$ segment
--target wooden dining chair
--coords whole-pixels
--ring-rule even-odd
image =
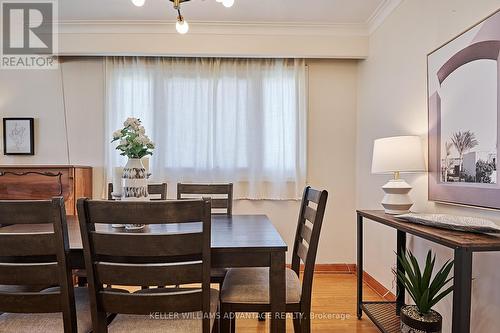
[[[163,183],[159,184],[148,184],[148,193],[151,195],[159,195],[159,198],[152,198],[149,200],[166,200],[167,198],[167,185],[166,183]],[[113,190],[113,183],[108,183],[108,200],[115,200],[112,196]]]
[[[304,191],[299,216],[292,257],[291,269],[286,268],[286,312],[294,313],[294,333],[309,333],[311,329],[310,315],[311,309],[311,298],[315,261],[328,194],[327,190],[319,191],[306,186]],[[233,268],[228,270],[221,292],[222,332],[235,331],[235,320],[229,320],[225,318],[235,318],[231,315],[236,312],[270,312],[269,268]],[[299,278],[300,274],[301,262],[305,265],[302,286]]]
[[[152,198],[149,200],[166,200],[167,196],[167,186],[166,182],[161,184],[148,184],[148,193],[151,195],[159,195],[159,198]],[[83,269],[79,269],[74,271],[74,275],[76,276],[79,286],[87,286],[87,272]],[[112,196],[113,190],[113,183],[108,183],[108,200],[115,200]],[[144,290],[146,287],[144,285]]]
[[[232,216],[233,187],[233,183],[219,184],[205,184],[183,183],[177,183],[177,199],[189,199],[205,197],[210,197],[212,200],[212,215],[225,215]]]
[[[31,333],[60,332],[71,333],[91,331],[92,327],[88,297],[88,292],[86,288],[73,288],[71,270],[69,263],[69,245],[64,201],[62,197],[41,201],[0,201],[0,223],[17,224],[21,225],[38,224],[48,225],[46,232],[0,233],[0,284],[7,287],[0,289],[0,322],[0,333],[12,333],[25,332]],[[35,291],[40,285],[55,286],[41,291]]]
[[[205,184],[183,183],[177,183],[177,199],[188,199],[204,197],[210,197],[212,204],[212,215],[225,215],[232,216],[233,187],[233,183],[219,184]],[[222,286],[227,270],[226,268],[213,268],[211,272],[211,282],[219,284],[219,291]]]
[[[151,195],[159,195],[159,198],[152,198],[149,200],[166,200],[167,196],[167,186],[166,182],[161,184],[148,184],[148,193]],[[76,276],[79,286],[87,286],[87,272],[83,269],[79,269],[74,271],[74,275]],[[112,196],[113,190],[113,183],[108,183],[108,200],[115,200]]]
[[[210,289],[211,204],[209,199],[178,201],[145,202],[97,201],[85,199],[79,199],[77,206],[84,251],[85,263],[89,278],[89,285],[94,332],[198,332],[209,333],[217,310],[219,291]],[[193,284],[202,285],[189,288],[159,288],[142,290],[131,293],[104,288],[104,285],[123,285],[139,287],[145,285],[176,285]],[[124,224],[143,223],[149,226],[163,224],[158,232],[148,232],[147,228],[139,232],[118,231],[111,229],[111,225],[116,223]],[[106,313],[118,314],[108,327],[106,323]],[[176,227],[174,232],[167,232],[168,224],[183,224]],[[96,223],[105,224],[103,229],[96,228]],[[199,222],[193,226],[192,222]]]

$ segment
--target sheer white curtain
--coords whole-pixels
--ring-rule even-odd
[[[107,91],[106,130],[109,137],[113,131],[119,128],[127,117],[136,117],[141,119],[156,146],[151,162],[152,181],[185,182],[233,182],[235,186],[235,198],[262,199],[300,199],[306,176],[306,72],[304,60],[272,59],[168,58],[111,57],[106,60],[106,87]],[[113,167],[124,165],[125,161],[114,149],[113,145],[107,143],[107,153],[108,181]]]

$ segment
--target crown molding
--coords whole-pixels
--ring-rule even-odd
[[[285,22],[278,23],[274,22],[222,22],[190,21],[190,34],[209,35],[254,35],[291,36],[367,36],[369,32],[366,24],[324,24],[320,23],[316,24]],[[71,20],[57,22],[59,35],[76,34],[178,34],[175,30],[175,21],[154,21],[150,20],[146,21],[136,20]]]
[[[400,5],[403,0],[384,0],[377,8],[367,21],[366,25],[369,36],[377,30],[377,29],[394,10]]]
[[[370,36],[398,6],[404,0],[383,0],[366,22],[338,24],[324,23],[278,22],[221,21],[190,21],[190,34],[205,35],[224,35],[273,36]],[[152,20],[63,20],[57,22],[59,35],[82,34],[177,34],[174,27],[176,21]]]

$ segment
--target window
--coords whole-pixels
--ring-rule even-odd
[[[186,182],[235,182],[235,197],[254,199],[299,199],[305,183],[306,135],[305,67],[304,60],[270,59],[253,59],[147,58],[115,57],[106,59],[107,85],[107,133],[111,133],[122,125],[126,118],[132,116],[142,119],[148,133],[156,144],[156,151],[150,162],[153,181]],[[113,166],[124,165],[125,161],[108,144],[108,172]]]

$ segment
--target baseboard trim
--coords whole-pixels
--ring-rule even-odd
[[[378,281],[373,277],[365,271],[363,271],[363,279],[364,283],[374,291],[385,300],[388,301],[396,301],[396,297],[391,291],[386,288]],[[355,270],[354,274],[357,274]]]
[[[357,275],[357,264],[340,263],[335,264],[315,264],[315,274],[352,274]],[[373,277],[365,271],[363,271],[363,282],[370,288],[386,301],[395,301],[396,297],[391,291],[386,288],[378,281]],[[304,265],[301,265],[301,272],[304,268]],[[290,268],[289,263],[286,267]]]
[[[315,274],[344,273],[354,273],[355,275],[356,269],[356,265],[354,264],[341,263],[337,264],[316,264],[315,267]],[[304,265],[300,265],[300,270],[303,271],[304,269]],[[287,264],[287,267],[290,268],[291,264]]]

